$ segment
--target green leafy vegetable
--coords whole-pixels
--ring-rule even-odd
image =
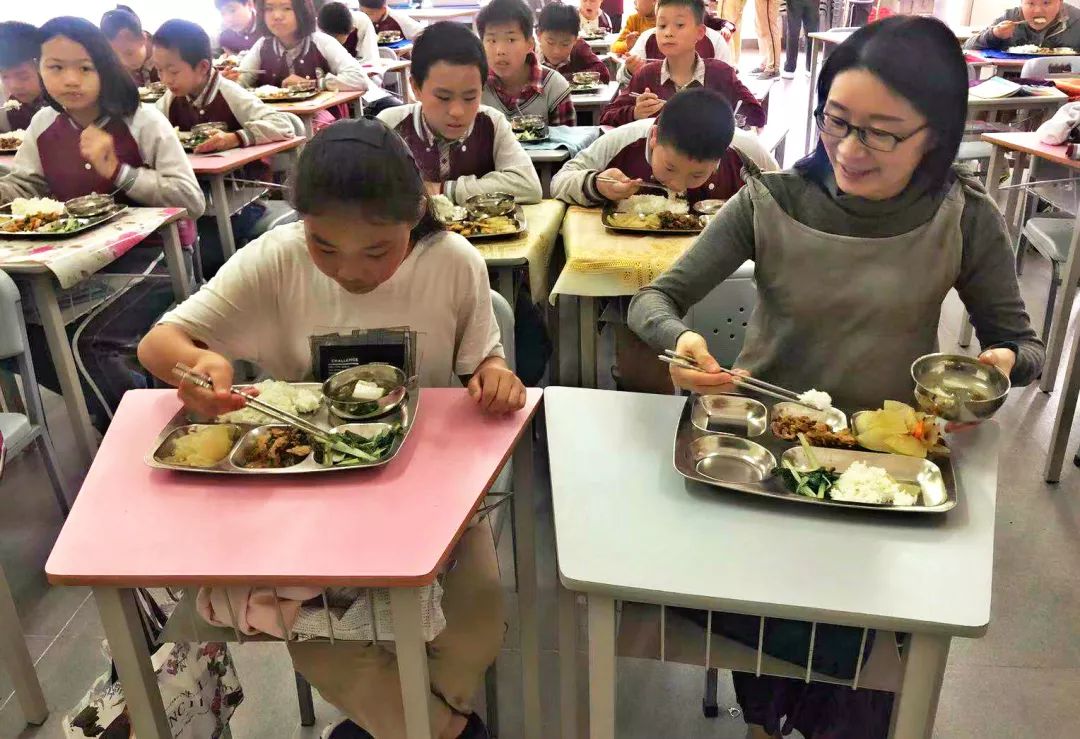
[[[801,471],[788,460],[784,460],[780,467],[775,468],[774,472],[791,492],[802,496],[823,499],[839,477],[833,468],[826,468],[821,465],[809,444],[804,434],[799,433],[799,439],[808,463],[812,469]]]
[[[400,425],[393,425],[368,438],[347,430],[342,433],[331,435],[332,443],[321,443],[315,450],[315,461],[325,467],[343,467],[374,463],[384,458],[391,450],[395,442],[404,432]]]

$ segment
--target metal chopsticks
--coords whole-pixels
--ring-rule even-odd
[[[667,187],[655,184],[642,182],[635,185],[640,189],[652,189],[660,191],[666,194],[670,192]],[[596,181],[609,183],[612,184],[630,184],[610,177],[597,176]]]
[[[732,374],[734,385],[787,402],[792,402],[817,411],[822,409],[799,400],[799,394],[787,389],[750,376],[736,375],[731,369],[720,367],[721,372]],[[658,359],[666,363],[686,369],[702,372],[704,371],[698,363],[691,357],[680,354],[672,350],[665,350],[663,355],[658,355]]]
[[[335,443],[329,432],[299,417],[289,413],[234,388],[230,388],[230,392],[243,398],[246,404],[283,423],[297,428],[324,442]],[[178,363],[173,367],[173,372],[182,382],[187,381],[204,389],[213,390],[213,384],[211,379],[182,363]]]

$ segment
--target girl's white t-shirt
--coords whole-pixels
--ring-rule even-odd
[[[487,356],[504,356],[493,308],[485,261],[464,237],[450,232],[438,232],[420,240],[392,277],[369,294],[351,294],[317,269],[308,254],[302,222],[279,227],[241,249],[206,286],[162,318],[231,360],[250,360],[275,379],[297,381],[312,379],[311,337],[329,334],[347,334],[358,329],[409,327],[418,333],[417,367],[421,387],[457,386],[457,376],[469,376]]]

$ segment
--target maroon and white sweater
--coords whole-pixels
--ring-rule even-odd
[[[387,31],[399,31],[405,39],[412,40],[424,29],[424,24],[411,18],[407,15],[387,7],[384,17],[379,22],[374,24],[375,34]]]
[[[603,109],[599,124],[617,127],[633,121],[636,101],[635,93],[639,94],[648,89],[664,100],[670,99],[678,90],[673,80],[668,77],[666,68],[667,60],[647,63],[636,72],[628,85],[621,90],[619,95]],[[716,59],[704,59],[699,57],[696,76],[686,87],[700,85],[718,92],[725,96],[733,108],[741,101],[740,113],[745,115],[749,126],[756,127],[765,126],[766,111],[750,90],[739,80],[735,69],[726,63]]]
[[[234,54],[249,50],[256,42],[260,38],[257,26],[257,18],[253,15],[252,20],[248,28],[238,32],[225,27],[221,32],[218,39],[218,48],[226,52]]]
[[[508,192],[520,203],[537,203],[542,197],[541,185],[533,164],[527,153],[516,139],[506,118],[497,110],[481,104],[473,125],[463,137],[455,141],[444,140],[431,131],[423,117],[421,103],[387,108],[377,118],[395,130],[408,145],[425,180],[443,184],[443,193],[454,203],[461,205],[471,196],[488,192]]]
[[[287,114],[278,111],[241,86],[223,77],[214,69],[204,89],[197,97],[178,97],[167,91],[156,103],[156,107],[168,118],[171,125],[186,132],[199,123],[218,122],[226,123],[229,131],[237,133],[244,147],[281,141],[293,137],[295,130]]]
[[[118,201],[136,205],[184,208],[191,219],[198,219],[205,211],[205,200],[188,159],[166,118],[153,106],[143,104],[129,119],[105,119],[99,124],[112,136],[121,168],[112,182],[99,174],[81,157],[79,144],[83,129],[65,114],[51,107],[43,108],[34,116],[24,140],[17,153],[10,173],[0,179],[0,200],[50,196],[62,201],[92,193],[110,193],[119,188]]]
[[[659,184],[652,171],[649,135],[655,123],[655,119],[642,119],[608,132],[568,162],[553,178],[551,184],[551,196],[571,204],[589,207],[607,202],[596,186],[596,176],[608,168],[616,168],[628,176],[648,183]],[[688,192],[687,197],[690,203],[706,199],[728,199],[743,186],[742,168],[749,165],[753,171],[774,171],[779,169],[775,160],[765,149],[755,135],[736,129],[732,143],[721,159],[717,169],[705,184]]]
[[[239,84],[245,87],[268,85],[280,86],[282,81],[293,74],[310,79],[317,79],[317,69],[323,72],[326,89],[367,91],[371,85],[365,72],[358,61],[334,38],[322,32],[315,32],[292,49],[287,49],[273,35],[258,39],[239,66]]]

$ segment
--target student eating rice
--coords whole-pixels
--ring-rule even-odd
[[[161,380],[175,385],[172,368],[180,361],[213,378],[213,393],[185,383],[178,392],[185,406],[210,417],[238,409],[240,404],[228,391],[233,379],[232,360],[248,359],[279,380],[299,381],[313,376],[310,336],[407,325],[424,337],[417,371],[421,387],[444,387],[464,382],[480,413],[500,414],[522,408],[526,389],[505,363],[483,258],[462,236],[446,231],[433,217],[422,178],[403,140],[378,120],[339,121],[316,135],[300,154],[291,199],[304,221],[276,228],[235,255],[205,287],[163,318],[139,346],[140,361]],[[500,650],[504,629],[502,594],[490,527],[485,524],[468,528],[454,550],[441,601],[448,625],[430,645],[431,735],[443,739],[487,736],[471,705],[486,670]],[[406,736],[395,656],[381,646],[355,644],[343,651],[327,643],[306,642],[288,645],[296,667],[325,698],[349,716],[323,734],[331,739]]]
[[[819,77],[816,118],[821,135],[815,151],[789,171],[750,176],[746,184],[713,219],[697,241],[670,270],[633,297],[629,325],[656,350],[675,349],[711,371],[671,369],[672,381],[680,388],[707,394],[732,381],[710,354],[704,337],[688,329],[682,316],[745,261],[754,260],[758,300],[736,368],[793,390],[818,388],[831,394],[838,406],[853,409],[878,408],[885,399],[910,399],[914,387],[908,369],[915,358],[936,351],[942,300],[955,287],[970,314],[983,350],[979,360],[1009,373],[1014,386],[1026,385],[1039,375],[1045,349],[1033,331],[1018,288],[1010,239],[1000,214],[979,183],[952,169],[966,120],[967,69],[953,33],[936,19],[892,16],[861,29],[831,53]],[[798,730],[807,738],[877,739],[886,736],[894,696],[881,692],[735,672],[735,694],[757,738]],[[820,654],[849,667],[857,660],[860,631],[832,626],[847,648]],[[790,661],[806,660],[805,641],[798,656],[784,655]]]

